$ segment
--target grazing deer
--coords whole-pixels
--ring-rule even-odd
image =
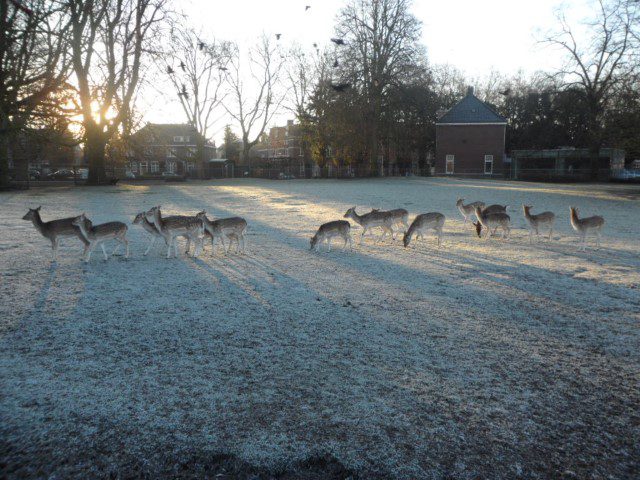
[[[477,201],[470,203],[466,205],[464,203],[464,198],[458,198],[456,202],[456,206],[464,218],[464,224],[466,225],[468,219],[474,212],[475,207],[485,208],[484,202]]]
[[[101,246],[104,256],[105,261],[109,259],[104,244],[107,240],[116,240],[119,242],[111,255],[116,253],[121,243],[124,244],[126,249],[125,258],[129,258],[129,244],[126,235],[128,228],[124,223],[115,221],[97,225],[94,226],[90,220],[86,218],[84,213],[73,219],[72,224],[78,227],[89,244],[84,260],[88,263],[93,250],[97,245]]]
[[[383,233],[379,240],[384,239],[387,233],[391,233],[393,238],[393,222],[391,217],[388,213],[377,210],[373,210],[370,212],[363,215],[358,215],[356,211],[356,207],[354,206],[345,213],[344,218],[352,218],[357,223],[363,227],[363,230],[360,237],[360,243],[362,243],[364,236],[368,230],[377,227],[382,227]]]
[[[144,212],[137,214],[133,221],[133,224],[141,224],[145,231],[151,234],[151,240],[149,245],[145,251],[143,255],[147,255],[157,239],[160,238],[164,239],[162,233],[156,228],[154,223],[150,221],[147,216],[147,212]]]
[[[40,215],[41,205],[35,209],[30,209],[21,219],[31,221],[36,229],[46,238],[50,240],[52,247],[53,261],[57,261],[57,253],[60,239],[64,237],[76,237],[82,241],[85,247],[82,255],[85,255],[89,246],[89,242],[85,238],[79,228],[72,223],[75,217],[60,219],[47,222],[43,222]]]
[[[534,207],[530,205],[523,205],[523,210],[524,216],[529,226],[529,240],[531,244],[534,231],[539,242],[539,230],[541,227],[545,227],[549,229],[547,240],[550,240],[552,235],[555,219],[555,215],[553,212],[547,211],[537,214],[531,214],[530,210]]]
[[[591,230],[596,234],[596,246],[600,246],[601,231],[605,222],[603,216],[594,216],[580,219],[578,216],[579,210],[575,207],[570,207],[571,218],[570,218],[572,227],[579,233],[581,239],[582,251],[586,250],[586,236]]]
[[[220,239],[225,253],[228,253],[231,247],[232,240],[235,239],[237,243],[236,253],[245,253],[245,239],[244,234],[246,230],[247,226],[246,220],[240,217],[233,217],[214,220],[209,220],[205,212],[200,212],[197,216],[203,223],[205,234],[211,237],[212,256],[215,252],[215,240]],[[228,246],[225,245],[225,238],[229,241]]]
[[[504,239],[508,238],[510,231],[510,216],[504,212],[492,213],[483,213],[480,207],[476,206],[475,209],[475,213],[479,224],[486,229],[487,232],[485,238],[487,239],[494,234],[498,228],[501,228],[503,232],[502,237]]]
[[[433,229],[436,233],[437,241],[437,245],[440,246],[444,223],[445,223],[445,217],[443,214],[436,212],[431,212],[418,215],[414,220],[405,234],[403,238],[403,243],[405,247],[408,247],[415,233],[416,238],[424,238],[424,233],[428,230]]]
[[[508,205],[493,204],[485,208],[481,208],[483,214],[496,213],[506,213],[507,209],[508,209]],[[481,238],[482,226],[479,220],[475,222],[471,221],[474,226],[478,237]]]
[[[348,221],[340,220],[332,221],[321,225],[310,241],[310,249],[318,251],[320,244],[325,243],[328,245],[328,251],[331,252],[331,240],[335,237],[341,237],[344,241],[343,249],[345,249],[348,243],[351,249],[353,246],[352,239],[350,233],[351,226]]]
[[[171,248],[173,247],[174,251],[174,255],[177,259],[177,238],[181,236],[187,237],[188,243],[194,242],[196,246],[195,248],[194,257],[199,256],[200,246],[200,237],[204,232],[203,222],[198,217],[202,211],[194,217],[186,216],[175,216],[163,218],[161,212],[161,206],[154,206],[146,214],[152,217],[155,226],[163,236],[168,246],[167,253],[167,258],[171,258]]]

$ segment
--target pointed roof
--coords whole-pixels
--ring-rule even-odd
[[[507,120],[496,112],[490,107],[475,96],[473,92],[473,87],[469,87],[466,96],[450,109],[441,117],[437,120],[436,124],[506,124]]]

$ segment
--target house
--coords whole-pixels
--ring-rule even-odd
[[[302,133],[300,125],[294,124],[293,120],[288,120],[286,126],[278,126],[270,128],[268,135],[264,135],[254,149],[255,158],[252,162],[252,175],[261,177],[278,178],[282,175],[303,178],[311,174],[311,162],[304,150]]]
[[[561,147],[556,149],[536,150],[515,150],[511,152],[511,178],[521,180],[546,181],[586,181],[591,179],[590,154],[587,148]],[[601,148],[599,154],[599,170],[598,177],[602,180],[608,180],[611,176],[612,172],[624,170],[625,162],[625,151],[621,149],[607,148]]]
[[[205,164],[208,160],[216,157],[216,146],[202,137],[193,126],[186,124],[157,124],[149,123],[132,135],[132,151],[128,164],[129,170],[138,176],[144,177],[162,176],[165,172],[188,176],[195,176],[197,169],[198,144],[204,144],[204,158]]]
[[[436,143],[435,174],[440,175],[481,176],[498,177],[503,175],[503,164],[505,149],[506,119],[497,113],[474,95],[473,88],[469,86],[467,95],[437,120],[436,125]]]

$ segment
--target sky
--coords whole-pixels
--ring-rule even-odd
[[[561,64],[561,53],[538,43],[544,34],[557,26],[556,13],[561,6],[570,19],[578,20],[589,15],[593,6],[592,0],[413,0],[412,12],[422,23],[422,43],[426,46],[429,62],[433,64],[449,64],[461,69],[469,78],[481,78],[493,70],[509,75],[521,70],[528,73],[555,68]],[[188,15],[193,26],[208,37],[235,41],[246,47],[253,45],[262,32],[273,35],[281,33],[281,44],[284,49],[295,42],[310,48],[314,42],[321,46],[330,43],[337,15],[346,0],[180,0],[178,4]],[[149,103],[145,108],[145,120],[155,122],[175,122],[184,117],[176,100]],[[216,142],[220,143],[222,129],[227,121],[224,117],[212,132]],[[276,117],[277,124],[284,123],[286,114]],[[305,5],[310,5],[310,9],[305,12]]]

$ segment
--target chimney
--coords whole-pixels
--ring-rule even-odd
[[[468,96],[474,94],[474,87],[472,86],[468,86],[467,93]]]

